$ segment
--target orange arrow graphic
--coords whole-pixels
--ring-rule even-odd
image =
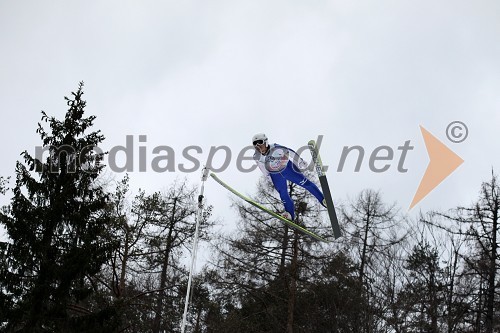
[[[426,170],[420,182],[409,209],[410,210],[417,204],[455,170],[459,166],[465,161],[457,155],[433,135],[421,126],[420,125],[421,132],[425,142],[426,147],[430,160]]]

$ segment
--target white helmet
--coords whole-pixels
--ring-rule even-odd
[[[266,135],[263,133],[257,133],[259,134],[255,134],[252,138],[252,143],[254,146],[256,142],[262,141],[262,143],[267,144],[268,139]]]

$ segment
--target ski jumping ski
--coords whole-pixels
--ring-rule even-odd
[[[323,169],[321,158],[319,154],[319,149],[318,149],[314,140],[309,140],[308,144],[312,157],[315,167],[317,173],[319,178],[321,187],[325,198],[328,214],[330,219],[333,231],[334,236],[336,239],[342,236],[339,225],[338,220],[336,213],[327,179]]]
[[[234,194],[248,203],[278,219],[285,223],[291,227],[305,234],[310,236],[319,241],[328,243],[329,241],[325,239],[303,227],[297,224],[270,210],[249,198],[238,192],[223,181],[213,173],[210,173],[210,175],[215,181],[228,190]]]

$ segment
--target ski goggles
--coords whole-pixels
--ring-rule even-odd
[[[264,140],[255,140],[257,141],[253,141],[253,145],[255,146],[264,144]]]

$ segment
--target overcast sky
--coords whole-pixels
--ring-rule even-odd
[[[397,202],[403,211],[407,210],[429,161],[419,126],[423,126],[466,161],[411,211],[452,208],[457,205],[467,205],[477,198],[481,182],[488,179],[492,168],[500,172],[498,133],[500,118],[500,2],[496,1],[264,1],[14,1],[0,0],[0,94],[2,158],[0,175],[13,176],[16,161],[23,150],[33,153],[40,140],[35,132],[42,110],[60,119],[67,110],[63,99],[83,81],[88,114],[96,115],[95,129],[101,129],[106,137],[104,149],[126,144],[126,135],[134,136],[136,155],[139,145],[147,148],[147,172],[139,172],[139,160],[134,160],[134,172],[130,173],[133,192],[140,188],[152,191],[164,189],[176,178],[187,177],[192,184],[199,184],[200,170],[192,173],[173,172],[157,173],[150,168],[155,146],[166,145],[175,149],[175,162],[193,166],[181,155],[184,148],[193,145],[201,147],[204,153],[194,154],[203,165],[211,146],[227,145],[233,152],[230,166],[218,176],[243,193],[253,194],[260,172],[242,173],[236,169],[236,156],[256,132],[265,132],[272,141],[297,149],[319,135],[324,135],[321,152],[335,200],[340,203],[367,188],[380,190],[386,202]],[[362,145],[368,155],[378,146],[385,145],[394,148],[395,159],[387,172],[375,173],[369,170],[367,155],[359,172],[354,172],[354,161],[348,162],[342,172],[336,172],[343,146]],[[230,229],[234,224],[228,192],[209,179],[204,190],[208,202],[215,205],[214,212]],[[445,132],[447,125],[456,120],[464,122],[470,131],[467,140],[459,144],[448,142]],[[398,147],[408,140],[414,148],[405,160],[406,174],[397,170]],[[148,141],[139,144],[139,135],[145,135]],[[119,180],[124,173],[113,175]]]

